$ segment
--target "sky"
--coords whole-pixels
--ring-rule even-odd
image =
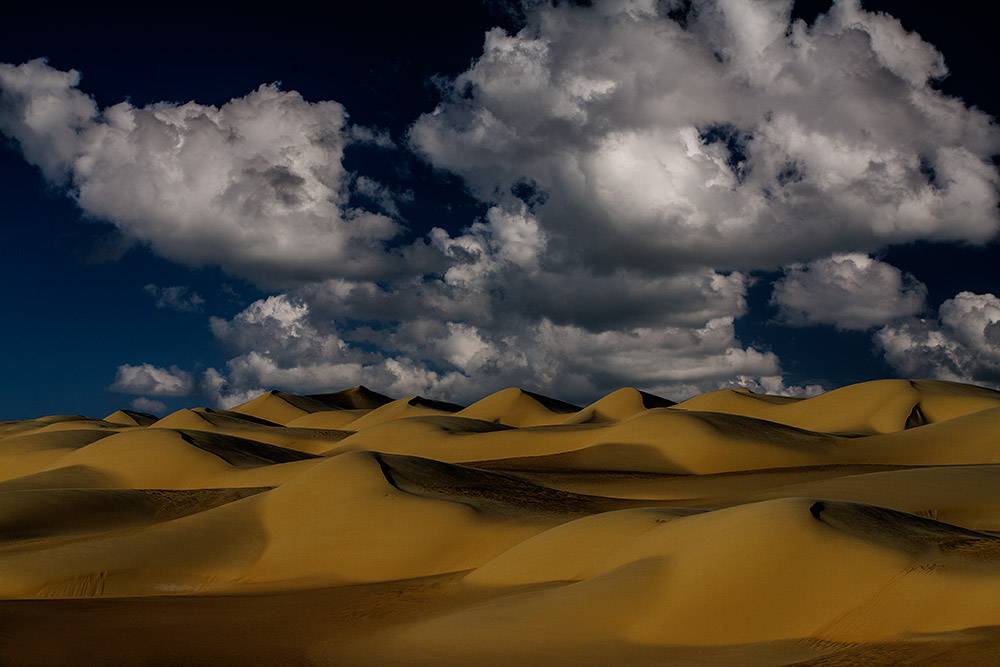
[[[0,420],[69,413],[101,416],[123,407],[162,414],[182,407],[235,405],[269,389],[319,394],[361,384],[395,397],[417,395],[466,404],[510,385],[584,404],[626,385],[678,400],[728,386],[801,397],[876,378],[933,378],[1000,387],[1000,143],[997,53],[991,19],[972,2],[747,0],[518,2],[331,3],[320,11],[290,2],[267,10],[180,5],[137,12],[49,4],[6,10],[0,33],[0,270],[4,318],[0,324]]]

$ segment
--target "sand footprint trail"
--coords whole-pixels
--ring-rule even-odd
[[[1000,448],[1000,392],[943,381],[865,382],[802,401],[726,390],[676,403],[626,387],[583,408],[512,387],[464,407],[419,397],[394,400],[361,387],[312,397],[272,391],[229,411],[199,408],[163,417],[119,410],[102,420],[70,415],[0,423],[0,664],[117,664],[168,661],[177,664],[724,664],[775,665],[857,659],[867,646],[873,665],[932,657],[943,664],[990,664],[1000,633]]]

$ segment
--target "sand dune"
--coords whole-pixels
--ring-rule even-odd
[[[561,424],[602,423],[617,422],[652,408],[669,407],[676,405],[673,401],[632,388],[622,388],[604,397],[575,413],[570,414]]]
[[[372,391],[361,385],[350,389],[332,393],[301,396],[284,392],[274,391],[268,392],[248,402],[236,407],[232,411],[278,424],[306,428],[339,429],[371,411],[393,401],[390,397]]]
[[[0,439],[0,480],[16,478],[39,471],[70,453],[115,433],[114,431],[96,429],[74,430],[41,433],[37,430],[22,435],[18,434]]]
[[[1000,632],[1000,392],[956,383],[890,380],[857,384],[804,400],[732,391],[715,392],[677,403],[627,387],[582,408],[512,387],[465,407],[415,396],[394,400],[363,387],[306,397],[274,390],[229,411],[204,408],[178,411],[161,419],[124,409],[99,420],[73,414],[0,423],[0,664],[605,665],[646,665],[937,664],[994,664]]]
[[[568,403],[517,388],[508,388],[486,397],[462,410],[459,414],[465,417],[487,421],[493,421],[516,427],[547,425],[561,422],[567,414],[578,412],[580,408]]]
[[[283,425],[299,417],[317,412],[329,411],[334,408],[318,400],[303,396],[272,390],[248,402],[232,408],[232,412],[239,413]]]
[[[791,399],[756,394],[740,389],[708,393],[685,401],[676,407],[691,410],[720,412],[759,418],[810,430],[855,435],[893,432],[935,421],[941,421],[1000,405],[1000,392],[985,388],[949,382],[922,380],[880,380],[847,386],[809,399]]]
[[[462,406],[444,402],[429,400],[419,396],[413,396],[407,398],[396,400],[369,411],[345,426],[346,429],[357,431],[385,422],[410,417],[442,415],[448,415],[462,411]]]
[[[233,488],[186,490],[169,490],[78,488],[39,489],[0,491],[0,501],[4,508],[0,529],[6,542],[106,533],[149,525],[197,513],[266,490],[267,486],[249,489]]]
[[[291,426],[285,427],[280,424],[257,417],[235,412],[205,408],[197,408],[193,410],[180,410],[159,420],[150,426],[157,429],[165,429],[208,432],[246,438],[281,447],[295,449],[311,453],[328,448],[330,444],[351,435],[350,431],[327,428],[318,428]]]
[[[109,422],[113,424],[120,424],[130,426],[148,426],[157,421],[158,419],[155,415],[148,413],[123,409],[115,412],[105,417],[103,421]]]

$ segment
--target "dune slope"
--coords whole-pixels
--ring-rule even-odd
[[[465,407],[415,396],[395,400],[362,387],[306,397],[275,390],[229,410],[181,410],[162,418],[123,409],[99,420],[72,414],[0,423],[0,664],[445,665],[673,665],[996,664],[1000,642],[1000,391],[946,382],[888,380],[854,385],[804,400],[727,389],[677,403],[626,387],[582,408],[517,388],[503,390]]]

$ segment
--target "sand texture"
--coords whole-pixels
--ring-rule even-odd
[[[362,388],[308,396],[272,391],[230,410],[195,408],[163,417],[123,409],[102,419],[65,415],[0,423],[0,665],[1000,665],[1000,391],[947,382],[887,380],[851,385],[804,401],[727,389],[678,403],[625,387],[583,408],[513,387],[465,407],[419,397],[393,399]]]

